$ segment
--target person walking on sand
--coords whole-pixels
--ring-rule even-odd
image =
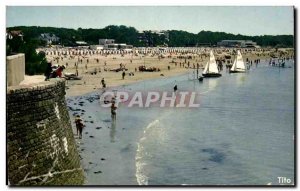
[[[104,78],[103,77],[101,81],[102,87],[103,88],[107,87],[106,86]]]
[[[79,139],[82,139],[82,132],[85,125],[81,122],[83,121],[80,121],[78,126],[79,134]]]
[[[76,135],[78,135],[79,131],[79,127],[82,120],[81,119],[79,115],[77,115],[75,119],[76,131]]]

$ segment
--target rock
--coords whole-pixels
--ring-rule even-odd
[[[102,173],[102,171],[97,171],[95,172],[93,173],[95,174]]]
[[[96,129],[101,129],[103,127],[96,127]]]
[[[106,159],[105,158],[101,158],[102,161]]]
[[[94,138],[94,136],[89,136],[90,138]]]

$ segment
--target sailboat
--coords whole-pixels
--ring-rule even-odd
[[[212,50],[210,53],[210,58],[203,71],[202,74],[205,77],[219,77],[222,75],[219,72],[219,70],[217,66],[216,61]]]
[[[230,70],[228,71],[231,73],[242,73],[246,72],[246,67],[241,54],[239,50],[238,51],[237,56]]]

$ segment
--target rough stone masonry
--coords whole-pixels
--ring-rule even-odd
[[[51,81],[43,82],[28,86],[11,86],[7,88],[7,100],[6,104],[7,116],[7,166],[8,178],[10,185],[80,185],[84,183],[84,174],[80,164],[80,159],[77,150],[67,109],[65,99],[65,81],[62,79],[51,79]]]

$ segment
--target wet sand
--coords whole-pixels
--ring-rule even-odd
[[[82,166],[86,174],[86,185],[137,185],[135,174],[135,161],[136,145],[134,137],[138,137],[138,132],[132,129],[124,127],[120,124],[121,120],[118,119],[114,122],[112,121],[109,110],[104,109],[99,106],[98,94],[88,94],[90,95],[73,97],[67,99],[67,104],[69,108],[70,117],[79,113],[83,122],[86,125],[83,131],[83,135],[81,140],[76,134],[74,121],[72,121],[73,130],[81,161]]]

